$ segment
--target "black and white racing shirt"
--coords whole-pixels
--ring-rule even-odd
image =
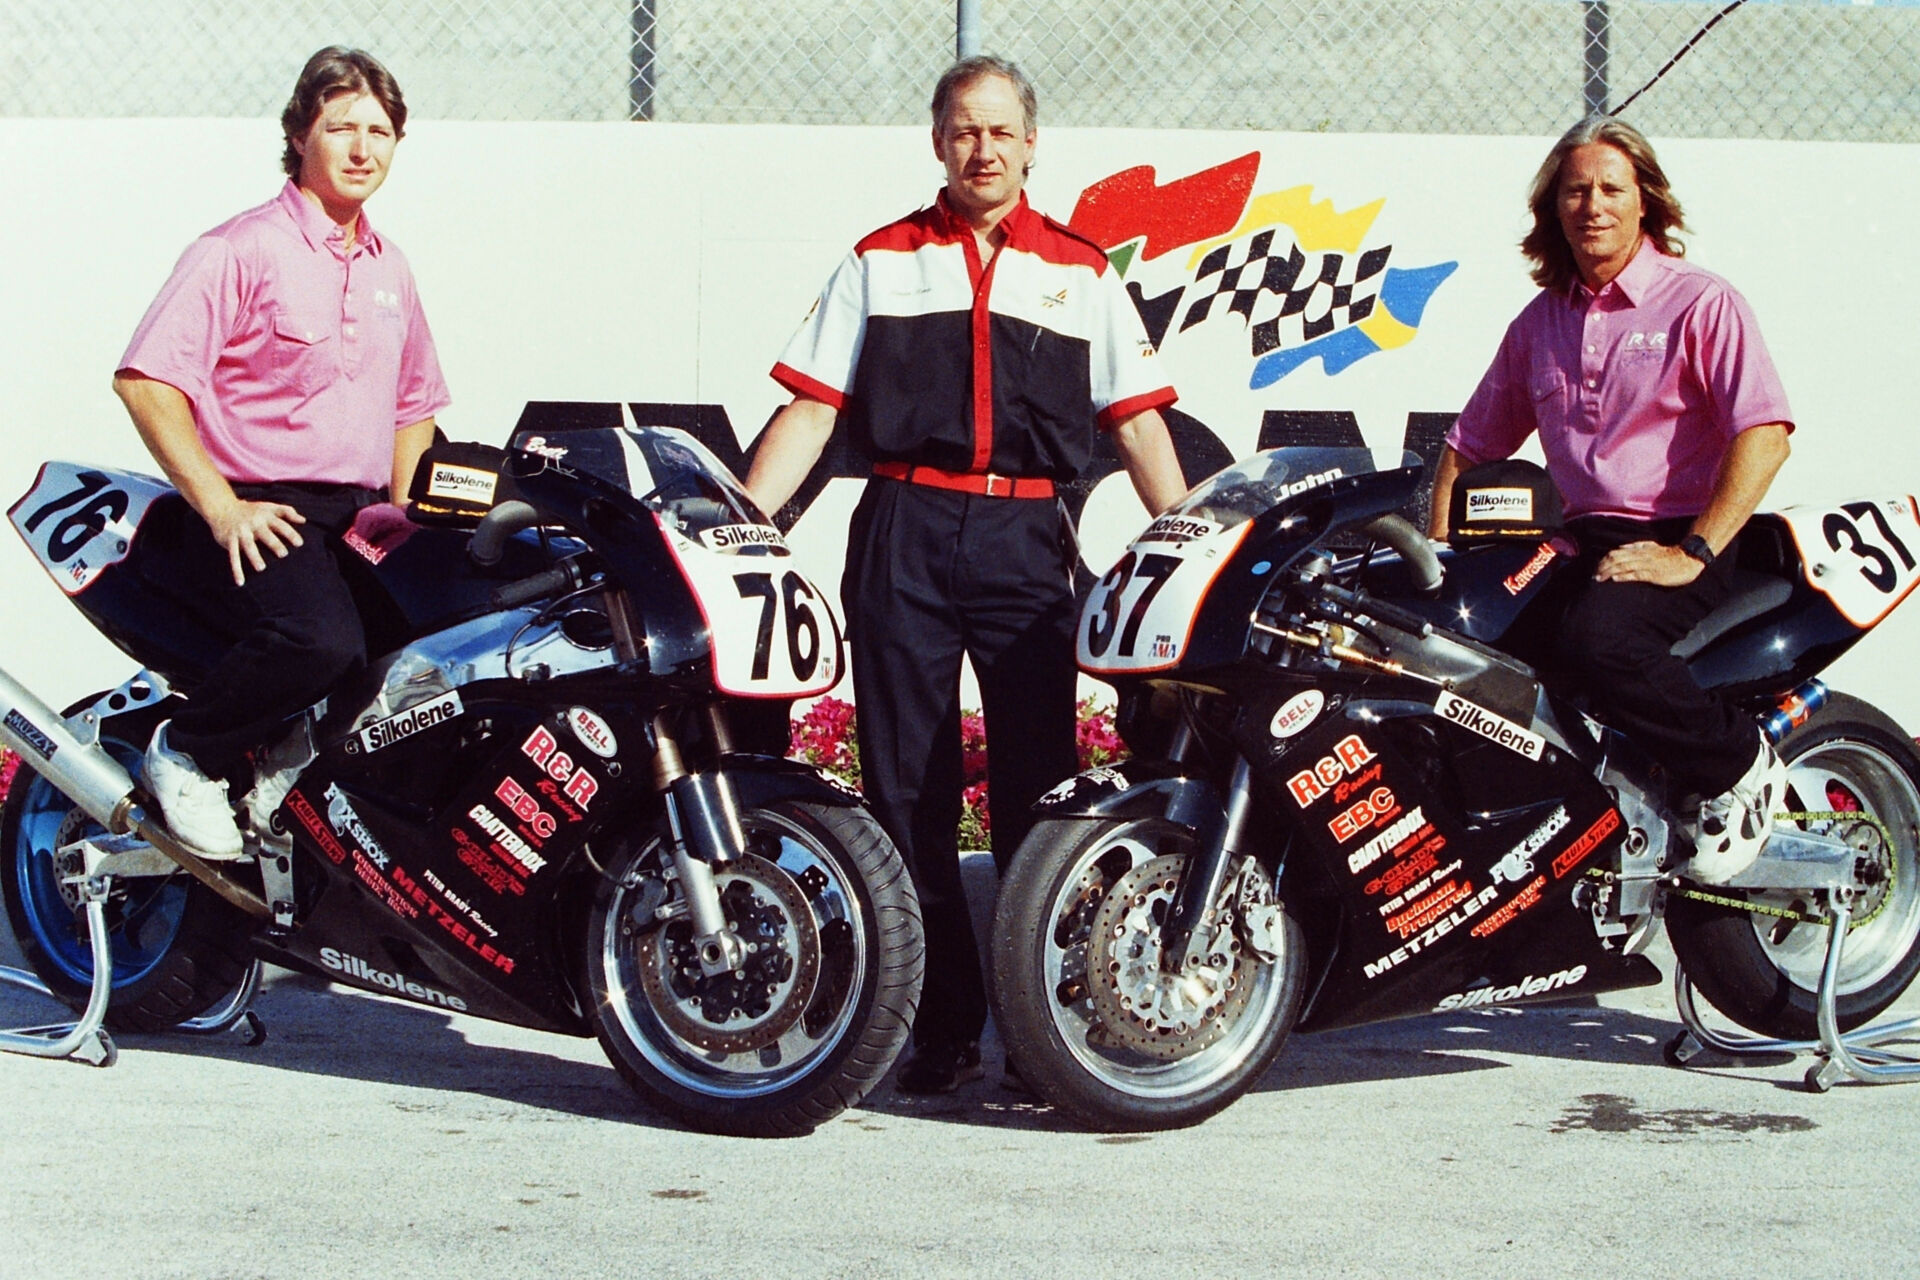
[[[865,236],[838,268],[771,373],[785,388],[844,410],[856,444],[878,461],[900,461],[952,471],[1073,480],[1087,464],[1094,441],[1093,431],[1176,400],[1131,300],[1100,248],[1021,201],[1000,224],[1008,233],[1000,251],[984,264],[971,226],[950,209],[943,191],[935,204]]]

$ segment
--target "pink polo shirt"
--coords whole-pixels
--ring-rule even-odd
[[[451,402],[411,273],[398,247],[375,232],[362,211],[354,249],[345,251],[343,232],[289,181],[277,197],[214,228],[187,248],[141,322],[118,368],[174,385],[191,401],[202,442],[219,472],[235,482],[328,482],[380,489],[391,482],[395,430],[432,417]]]
[[[1596,294],[1577,281],[1571,297],[1542,291],[1509,326],[1495,358],[1446,439],[1468,464],[1508,457],[1536,430],[1567,515],[1606,514],[1643,519],[1695,516],[1707,506],[1719,464],[1735,434],[1774,421],[1793,426],[1785,394],[1747,302],[1724,279],[1657,249],[1644,237],[1640,248],[1619,275]]]

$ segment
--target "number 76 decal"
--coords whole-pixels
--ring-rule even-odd
[[[1831,508],[1789,508],[1779,513],[1788,525],[1805,567],[1807,584],[1827,597],[1848,622],[1864,630],[1878,623],[1920,583],[1920,522],[1913,497],[1850,501]]]

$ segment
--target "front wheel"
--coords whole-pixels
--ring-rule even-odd
[[[658,834],[613,860],[589,914],[584,965],[595,1032],[621,1076],[658,1109],[702,1131],[760,1137],[801,1135],[863,1098],[885,1074],[905,1041],[919,997],[924,949],[918,903],[897,851],[866,810],[784,801],[741,813],[749,853],[713,870],[723,913],[749,951],[741,968],[710,975],[701,968],[667,840]]]
[[[1854,907],[1854,923],[1845,941],[1835,1009],[1842,1031],[1864,1024],[1892,1004],[1920,972],[1920,750],[1892,721],[1859,699],[1838,694],[1783,745],[1781,752],[1789,767],[1789,805],[1796,811],[1841,814],[1812,828],[1852,842],[1881,871],[1879,881]],[[1817,995],[1829,934],[1822,926],[1676,897],[1668,901],[1668,929],[1678,961],[1703,996],[1729,1018],[1764,1036],[1810,1040],[1817,1034]],[[1845,817],[1853,812],[1876,817],[1879,825]]]
[[[1267,962],[1245,945],[1236,927],[1224,930],[1210,966],[1172,980],[1160,971],[1160,933],[1182,866],[1197,848],[1190,830],[1162,821],[1058,819],[1039,822],[1026,838],[1001,889],[991,934],[995,1021],[1025,1080],[1080,1124],[1104,1130],[1161,1130],[1197,1123],[1229,1105],[1256,1082],[1276,1058],[1299,1011],[1305,967],[1301,929],[1288,914],[1267,930],[1280,958]]]

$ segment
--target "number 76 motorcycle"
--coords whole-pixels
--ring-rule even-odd
[[[210,865],[178,846],[140,788],[140,759],[156,725],[229,640],[183,598],[170,553],[190,512],[166,485],[134,474],[50,462],[10,516],[31,549],[89,620],[146,668],[125,685],[57,714],[0,671],[0,735],[26,763],[0,814],[0,892],[23,953],[43,987],[85,1012],[77,1024],[47,1033],[0,1034],[0,1048],[112,1061],[109,1033],[203,1026],[212,1008],[244,1006],[263,959],[376,993],[531,1028],[598,1037],[619,1073],[657,1108],[698,1129],[753,1135],[800,1134],[866,1095],[898,1054],[917,999],[923,958],[918,905],[896,851],[853,791],[786,754],[790,701],[830,689],[843,671],[842,640],[830,610],[736,480],[692,436],[670,429],[607,426],[514,435],[507,451],[441,444],[420,464],[413,511],[427,526],[364,512],[339,557],[377,658],[296,723],[262,763],[299,774],[280,804],[242,804],[247,860]]]
[[[1910,496],[1754,517],[1740,540],[1736,594],[1675,647],[1703,683],[1748,707],[1790,765],[1789,798],[1757,863],[1710,890],[1685,879],[1687,806],[1635,744],[1586,715],[1575,694],[1493,646],[1577,549],[1561,534],[1438,552],[1400,514],[1420,486],[1419,459],[1357,450],[1279,449],[1227,468],[1152,523],[1091,592],[1078,628],[1081,669],[1112,682],[1132,760],[1082,773],[1050,792],[1001,889],[990,941],[995,1019],[1025,1079],[1072,1118],[1099,1129],[1154,1129],[1194,1123],[1222,1109],[1260,1080],[1292,1030],[1311,1032],[1405,1016],[1582,996],[1659,981],[1644,952],[1663,920],[1682,968],[1674,986],[1686,1032],[1667,1053],[1803,1050],[1820,1056],[1807,1081],[1911,1079],[1920,1067],[1877,1047],[1914,1024],[1865,1028],[1920,972],[1920,753],[1889,717],[1815,679],[1920,583],[1920,525]],[[1753,1034],[1717,1031],[1702,1020],[1695,993]]]

